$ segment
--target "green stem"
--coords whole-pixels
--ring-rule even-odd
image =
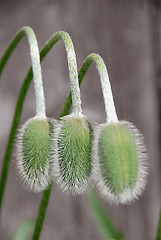
[[[157,236],[156,240],[161,240],[161,212],[160,210],[160,214],[158,226]]]
[[[20,119],[21,114],[25,97],[29,88],[30,83],[32,79],[32,69],[30,68],[21,88],[16,106],[14,115],[11,128],[10,133],[7,144],[6,149],[4,156],[0,178],[0,214],[1,212],[2,204],[4,193],[6,182],[8,174],[8,171],[12,154],[14,143],[14,142],[16,135],[17,129],[19,125]]]
[[[0,179],[0,211],[1,213],[2,202],[4,194],[5,187],[8,174],[8,171],[11,158],[13,149],[14,141],[19,123],[24,101],[31,82],[33,76],[32,71],[32,69],[30,68],[21,88],[17,102],[10,133],[3,161]],[[39,239],[48,204],[49,199],[52,187],[52,185],[50,185],[48,189],[44,191],[40,205],[33,236],[33,240],[35,240]],[[0,61],[0,74],[1,74],[11,54],[24,35],[24,33],[19,33],[13,40],[8,47]],[[62,39],[60,32],[59,32],[55,34],[54,34],[45,44],[40,52],[40,61],[42,61],[47,54],[54,45],[58,40]],[[88,69],[93,61],[93,59],[89,55],[85,60],[80,69],[78,77],[79,79],[79,83],[80,85]],[[67,115],[69,111],[72,103],[71,95],[71,91],[67,97],[60,115],[61,116]]]
[[[41,232],[43,224],[45,217],[48,204],[50,195],[51,193],[52,188],[52,184],[50,184],[47,190],[44,191],[42,196],[41,203],[40,202],[38,217],[37,217],[34,229],[34,231],[32,239],[37,240],[35,239],[39,239]]]
[[[2,165],[1,173],[0,178],[0,214],[1,212],[2,204],[4,193],[6,183],[7,179],[9,166],[12,154],[14,142],[14,140],[16,136],[17,129],[19,124],[22,110],[24,101],[29,87],[33,76],[32,69],[30,68],[21,88],[18,98],[14,115],[11,128],[9,137]],[[40,52],[40,61],[42,61],[46,55],[47,55],[50,50],[59,40],[63,40],[66,48],[65,48],[67,53],[69,65],[71,64],[70,53],[68,50],[72,48],[71,44],[72,44],[70,37],[67,33],[61,31],[56,33],[45,43],[45,44]],[[9,58],[16,47],[22,38],[25,34],[25,31],[19,30],[12,40],[5,51],[0,61],[0,74],[2,74],[4,68]],[[70,66],[70,71],[74,71]],[[77,107],[78,111],[79,109],[79,103]],[[69,74],[72,76],[73,72]],[[68,39],[70,41],[67,41],[67,37]]]
[[[95,53],[91,53],[93,54],[88,55],[83,64],[81,68],[83,73],[85,68],[85,71],[90,63],[91,64],[93,61],[96,65],[96,69],[97,68],[100,79],[103,95],[105,107],[106,117],[107,122],[118,122],[118,120],[114,103],[111,86],[109,77],[107,69],[102,57]]]
[[[22,38],[22,37],[26,35],[29,43],[31,59],[33,72],[34,80],[34,84],[36,100],[36,113],[37,117],[43,118],[46,117],[45,110],[45,103],[43,86],[42,79],[41,68],[40,61],[39,50],[37,40],[34,32],[31,27],[25,26],[24,26],[17,32],[9,44],[5,52],[0,61],[0,76],[10,56],[15,48]]]
[[[39,236],[42,229],[42,227],[45,215],[44,213],[45,213],[47,209],[47,205],[50,195],[51,191],[51,188],[49,188],[49,189],[43,192],[43,194],[41,202],[39,208],[39,210],[35,226],[34,234],[32,240],[37,240],[40,239],[36,236]],[[91,54],[87,56],[82,65],[79,71],[78,75],[79,85],[81,84],[90,66],[93,62],[95,62],[97,67],[97,62],[100,61],[101,61],[102,64],[102,58],[97,54]],[[62,117],[68,114],[72,104],[71,90],[67,96],[65,102],[61,111],[60,117]],[[43,198],[48,199],[46,202],[46,205],[44,205],[44,203]],[[105,68],[105,65],[103,61],[104,66]]]
[[[50,49],[57,41],[61,39],[64,43],[67,56],[69,73],[70,83],[71,93],[72,99],[73,113],[78,114],[82,112],[81,107],[80,91],[78,81],[77,65],[75,53],[73,44],[69,34],[63,31],[59,31],[50,38],[49,39],[44,46],[45,48],[45,46]]]
[[[25,32],[20,29],[12,39],[9,44],[4,53],[1,59],[0,60],[0,75],[1,75],[5,66],[8,61],[8,60],[11,55],[13,51],[16,47],[20,41],[25,35]]]

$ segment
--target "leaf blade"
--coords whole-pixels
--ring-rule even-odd
[[[98,198],[94,192],[90,192],[89,195],[89,201],[91,209],[93,213],[93,215],[98,226],[102,235],[103,239],[108,240],[121,240],[123,239],[122,234],[118,231],[109,217],[106,212],[106,211],[102,205]]]

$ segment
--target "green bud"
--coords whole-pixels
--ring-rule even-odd
[[[96,164],[98,169],[98,185],[100,189],[104,196],[108,198],[110,202],[120,203],[126,203],[131,201],[142,193],[142,191],[145,187],[147,172],[147,158],[145,146],[143,142],[143,137],[139,132],[131,123],[125,122],[116,122],[118,123],[103,124],[101,128],[98,131],[95,145],[97,149],[97,153],[96,154],[100,162]]]
[[[53,133],[53,127],[50,121],[46,119],[31,118],[25,123],[19,131],[17,138],[17,147],[18,167],[20,176],[23,180],[25,188],[30,191],[38,192],[43,190],[47,188],[50,181],[51,170],[52,166],[51,157],[53,154],[51,136]]]
[[[68,191],[74,193],[80,194],[87,189],[91,172],[91,153],[93,134],[93,130],[91,125],[86,118],[87,117],[81,116],[70,115],[65,117],[61,118],[59,126],[58,134],[57,147],[57,158],[56,165],[54,170],[56,176],[64,191]]]

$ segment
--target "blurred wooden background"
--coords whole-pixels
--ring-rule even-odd
[[[142,197],[132,205],[125,205],[111,206],[107,203],[104,203],[109,214],[117,226],[124,234],[126,240],[151,240],[155,239],[160,208],[161,192],[161,163],[160,147],[161,139],[161,43],[161,7],[160,1],[136,0],[87,0],[34,0],[22,1],[0,0],[0,57],[15,32],[23,25],[29,25],[35,30],[40,48],[52,34],[59,30],[65,30],[71,35],[75,48],[79,67],[86,56],[92,52],[100,53],[108,67],[116,106],[119,119],[133,122],[144,135],[149,155],[149,175],[147,188]],[[54,184],[41,237],[41,240],[97,240],[102,239],[91,213],[86,194],[79,197],[75,197],[62,193],[55,184]],[[2,162],[16,101],[21,84],[30,64],[29,48],[26,39],[23,39],[11,58],[2,76],[0,83],[0,163]],[[29,193],[24,190],[17,176],[13,155],[13,160],[11,164],[4,201],[0,231],[0,239],[7,240],[23,219],[36,217],[41,195]],[[46,99],[47,113],[49,117],[58,118],[62,104],[69,89],[69,83],[66,57],[63,44],[59,42],[53,49],[42,63],[43,75]],[[98,75],[94,65],[90,69],[81,87],[81,92],[84,112],[92,121],[105,122],[104,105]],[[28,118],[34,116],[35,110],[33,83],[25,102],[21,123],[25,122]]]

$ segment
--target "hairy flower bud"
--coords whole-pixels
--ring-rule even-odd
[[[127,122],[120,121],[115,123],[106,124],[102,124],[97,130],[97,132],[93,151],[96,156],[95,163],[95,167],[94,174],[100,190],[103,196],[105,196],[110,202],[119,203],[126,203],[131,201],[138,197],[142,192],[145,187],[146,182],[147,170],[147,158],[146,151],[142,136],[138,130],[131,123]]]
[[[57,141],[57,148],[56,146],[57,154],[56,164],[54,167],[54,173],[57,179],[64,191],[68,191],[70,192],[80,194],[86,190],[88,186],[89,180],[91,173],[91,153],[93,134],[93,130],[91,125],[85,117],[81,115],[81,116],[70,115],[64,117],[60,120],[58,128]]]
[[[20,177],[21,177],[24,183],[24,186],[27,190],[37,192],[41,191],[47,188],[50,181],[50,178],[52,166],[51,157],[53,154],[53,147],[52,143],[51,136],[54,130],[53,126],[49,120],[45,119],[31,118],[23,125],[19,131],[17,138],[17,163]]]

